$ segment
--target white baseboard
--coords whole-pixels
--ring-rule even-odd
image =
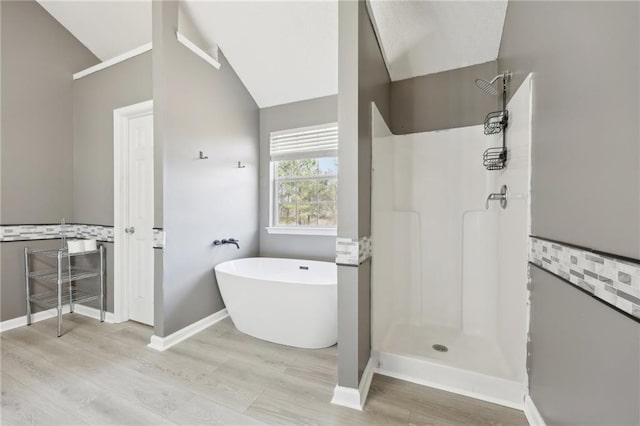
[[[26,315],[23,316],[0,322],[0,332],[6,331],[25,326],[27,325],[27,319]],[[52,318],[57,316],[57,308],[53,308],[48,310],[38,312],[31,315],[32,324]],[[63,314],[69,313],[69,306],[65,305],[63,308]]]
[[[363,372],[359,387],[358,389],[336,385],[331,403],[362,411],[367,398],[375,369],[375,363],[373,358],[370,358]]]
[[[526,384],[466,370],[427,360],[412,358],[394,354],[382,353],[374,353],[378,363],[376,373],[470,397],[516,409],[523,410],[524,406],[524,398],[527,393],[527,388]]]
[[[74,304],[74,313],[92,318],[99,320],[100,318],[100,313],[99,309],[78,304]],[[105,323],[115,323],[115,318],[114,313],[108,312],[105,311]]]
[[[360,399],[360,403],[361,407],[364,407],[373,378],[376,366],[376,362],[374,358],[370,358],[363,372],[363,375],[359,387]]]
[[[547,426],[543,418],[532,400],[529,395],[526,395],[524,401],[524,411],[526,418],[528,422],[531,426]]]
[[[173,333],[165,337],[152,336],[148,347],[159,351],[163,351],[181,342],[203,330],[220,321],[227,317],[228,315],[227,309],[223,309],[192,324]]]
[[[6,331],[25,326],[27,326],[27,322],[26,315],[23,316],[0,322],[0,332]],[[78,314],[99,320],[99,310],[94,308],[89,307],[77,304],[74,307],[74,312]],[[32,324],[52,318],[57,316],[57,308],[53,308],[48,310],[38,312],[31,315]],[[110,323],[114,323],[114,314],[109,312],[105,312],[105,322]],[[63,314],[71,313],[69,305],[63,305]]]

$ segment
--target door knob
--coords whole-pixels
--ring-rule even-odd
[[[136,233],[135,232],[135,228],[132,226],[133,227],[125,228],[125,233],[132,234]]]

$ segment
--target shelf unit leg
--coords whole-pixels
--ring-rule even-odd
[[[29,258],[28,249],[26,246],[24,249],[25,279],[26,295],[26,317],[28,326],[32,324],[31,317],[31,309],[30,296],[29,273]]]
[[[62,314],[62,310],[59,306],[57,309],[57,337],[61,337],[61,332]]]
[[[71,279],[71,256],[67,256],[67,262],[69,281],[69,295],[70,313],[74,312],[73,291],[73,283]]]
[[[104,277],[105,273],[104,262],[104,248],[101,244],[99,251],[100,259],[100,321],[104,323],[105,317],[105,310],[104,289]]]
[[[57,293],[58,298],[57,309],[57,336],[60,337],[61,335],[62,311],[62,251],[58,251],[57,258]]]

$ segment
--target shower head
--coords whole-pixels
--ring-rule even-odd
[[[495,79],[490,82],[483,79],[476,79],[475,82],[476,86],[477,86],[486,93],[490,95],[496,96],[498,93],[497,89],[493,86]]]
[[[498,95],[498,91],[493,85],[498,79],[502,78],[506,80],[511,76],[511,73],[505,72],[494,77],[491,81],[487,81],[483,79],[476,79],[475,84],[482,90],[486,93],[494,96]]]

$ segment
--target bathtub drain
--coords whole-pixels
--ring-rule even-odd
[[[435,344],[431,347],[435,350],[439,352],[447,352],[448,350],[447,346],[440,344]]]

